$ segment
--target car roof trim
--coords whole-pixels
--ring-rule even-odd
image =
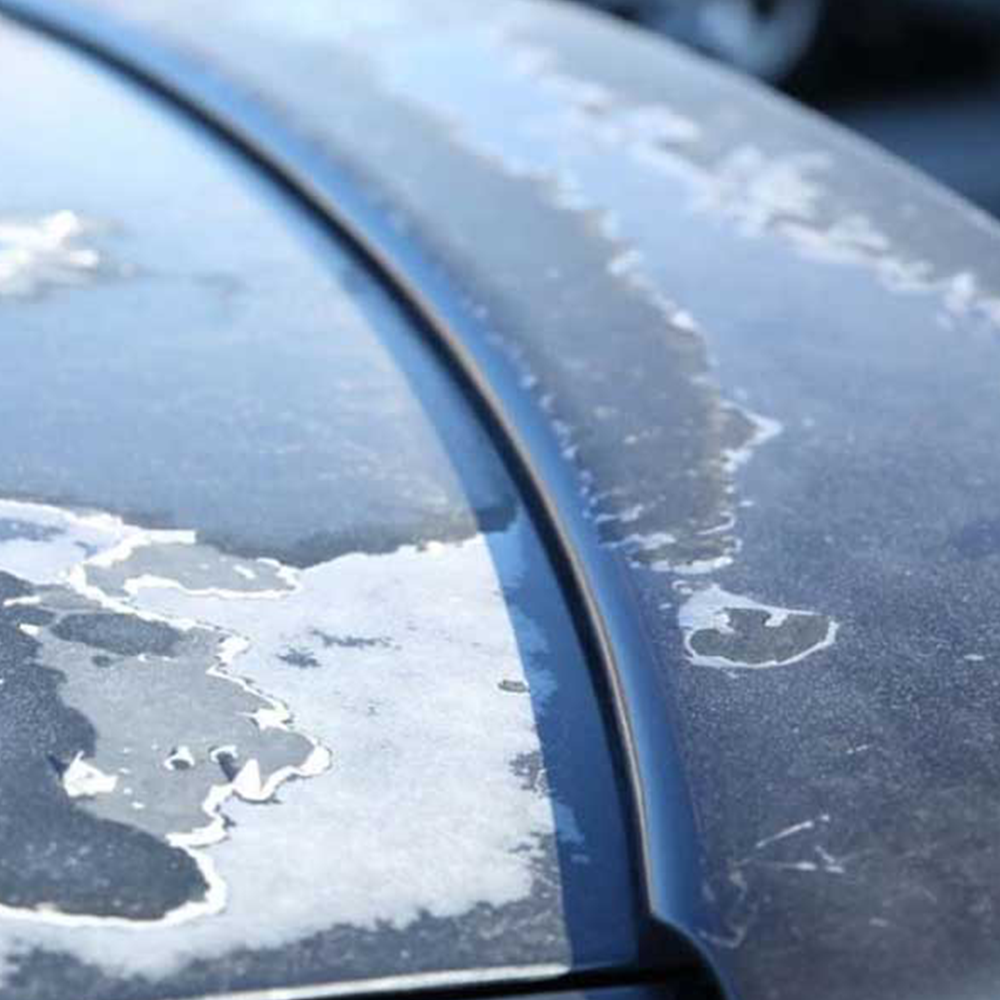
[[[654,668],[654,658],[631,601],[631,584],[598,539],[578,503],[577,484],[568,471],[548,422],[519,387],[516,369],[489,347],[484,327],[461,307],[459,297],[418,248],[401,237],[365,198],[346,172],[217,74],[113,16],[62,0],[0,0],[0,14],[80,51],[136,83],[232,147],[360,256],[426,335],[428,346],[442,357],[492,437],[530,509],[574,616],[591,663],[601,665],[594,680],[610,706],[632,809],[632,839],[644,908],[639,962],[646,970],[710,966],[707,952],[691,928],[713,926],[716,916],[701,900],[701,866],[692,804],[675,737],[676,730]]]

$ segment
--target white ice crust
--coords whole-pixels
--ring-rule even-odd
[[[142,578],[104,599],[110,608],[177,624],[197,622],[233,635],[231,671],[240,681],[279,698],[295,728],[329,750],[328,767],[277,789],[260,787],[259,774],[245,768],[220,811],[236,824],[232,834],[207,846],[213,871],[225,888],[225,906],[173,923],[55,919],[17,920],[0,910],[0,962],[34,947],[66,951],[111,973],[164,975],[192,958],[215,956],[233,948],[277,946],[335,925],[404,927],[420,916],[458,917],[481,903],[496,907],[528,897],[544,839],[555,833],[553,806],[546,794],[514,772],[515,763],[540,751],[533,704],[551,681],[531,670],[531,654],[544,648],[542,636],[506,604],[489,548],[510,543],[509,533],[376,555],[350,554],[302,571],[281,568],[295,585],[268,595],[187,590],[176,581]],[[98,596],[86,568],[111,565],[144,544],[193,544],[191,533],[150,532],[106,514],[88,514],[37,504],[0,500],[0,520],[29,526],[22,539],[0,534],[0,568],[36,585],[65,584],[92,599]],[[67,795],[96,796],[110,791],[100,772],[81,757],[65,776]],[[313,666],[293,666],[288,651],[307,651]],[[174,765],[190,752],[178,745]],[[172,779],[170,766],[161,767],[165,782]]]
[[[98,272],[102,261],[98,251],[84,242],[88,223],[74,212],[62,210],[46,215],[25,219],[0,216],[0,299],[29,297],[54,286],[72,286],[84,284]]]

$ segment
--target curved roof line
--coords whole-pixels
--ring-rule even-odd
[[[691,798],[675,736],[673,708],[655,674],[655,661],[631,594],[631,585],[598,538],[579,501],[577,484],[560,454],[561,447],[543,414],[518,385],[518,372],[488,344],[486,327],[465,309],[453,285],[414,243],[403,238],[335,161],[286,128],[278,118],[215,72],[113,16],[62,0],[0,0],[0,14],[96,58],[195,120],[241,154],[359,255],[424,331],[428,343],[462,387],[493,439],[528,504],[571,608],[599,690],[606,698],[632,806],[631,831],[645,934],[639,945],[639,966],[651,970],[711,964],[691,928],[713,920],[701,898],[701,861]]]

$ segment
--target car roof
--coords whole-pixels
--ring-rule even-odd
[[[0,991],[6,997],[181,997],[359,993],[549,981],[586,968],[631,965],[639,938],[628,811],[589,653],[524,495],[490,432],[416,323],[357,253],[222,142],[80,56],[5,21],[0,32],[0,61],[21,99],[0,111],[9,196],[0,215],[0,420],[0,729]]]
[[[60,31],[81,32],[223,125],[350,234],[423,315],[498,421],[534,482],[612,676],[643,845],[643,891],[650,916],[691,933],[734,995],[850,997],[988,992],[995,971],[989,914],[995,901],[996,702],[991,696],[998,541],[995,377],[1000,306],[1000,258],[996,225],[926,179],[758,86],[667,45],[583,12],[548,4],[499,3],[486,12],[455,2],[330,9],[304,1],[288,8],[171,3],[127,11],[172,46],[127,54],[122,36],[57,19]],[[46,4],[7,4],[44,18]]]

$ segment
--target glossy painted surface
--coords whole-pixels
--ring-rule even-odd
[[[397,307],[359,262],[205,134],[92,65],[5,23],[0,34],[5,80],[21,96],[0,109],[0,148],[7,184],[0,212],[0,914],[0,992],[5,997],[176,997],[235,991],[376,989],[554,977],[569,968],[629,964],[635,952],[633,881],[622,800],[585,656],[520,494],[465,401]]]
[[[737,993],[747,997],[984,997],[994,995],[1000,866],[996,600],[1000,579],[997,373],[1000,369],[1000,239],[993,225],[948,195],[772,96],[672,50],[568,11],[510,3],[472,12],[463,4],[334,6],[302,1],[277,11],[271,4],[146,6],[148,19],[246,90],[284,127],[347,172],[396,226],[400,245],[418,245],[453,284],[457,305],[522,378],[522,392],[547,419],[596,532],[630,581],[681,734],[704,862],[703,892],[716,916],[697,930]]]

